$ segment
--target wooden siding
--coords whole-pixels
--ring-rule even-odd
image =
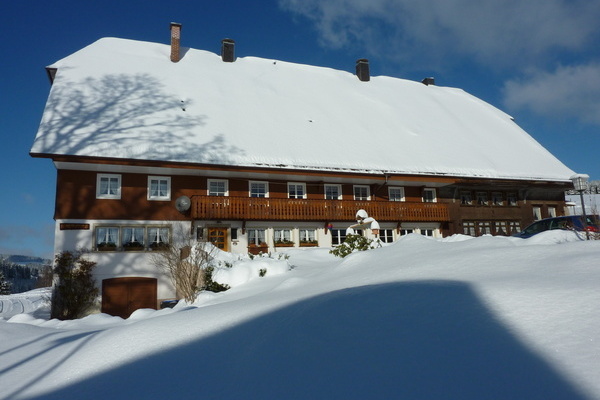
[[[447,205],[442,203],[425,203],[377,201],[323,200],[235,197],[199,196],[192,196],[191,218],[196,219],[227,220],[316,221],[354,221],[356,213],[360,208],[366,210],[368,214],[379,221],[425,221],[438,222],[449,221],[449,214]]]

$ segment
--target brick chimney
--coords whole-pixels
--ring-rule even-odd
[[[368,59],[358,59],[356,62],[356,74],[360,81],[365,81],[365,82],[370,80],[369,62]]]
[[[182,24],[173,22],[170,24],[171,40],[171,51],[170,60],[173,62],[178,62],[180,59],[180,44],[181,32]]]
[[[223,62],[234,62],[235,60],[235,41],[232,39],[227,38],[222,40],[221,55]]]

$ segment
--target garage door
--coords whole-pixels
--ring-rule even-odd
[[[106,279],[102,281],[102,307],[101,312],[124,318],[128,318],[134,310],[145,308],[157,309],[157,279],[153,278],[131,277],[125,277],[123,278],[116,278]]]

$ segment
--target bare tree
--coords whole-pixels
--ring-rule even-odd
[[[174,231],[171,245],[160,251],[153,254],[152,263],[169,276],[176,290],[176,297],[182,298],[191,303],[195,300],[198,293],[206,287],[206,270],[209,266],[213,258],[211,254],[213,247],[208,243],[204,241],[199,241],[195,239],[189,229],[183,224],[174,225],[173,231]]]

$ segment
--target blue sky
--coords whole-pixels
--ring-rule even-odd
[[[353,71],[356,58],[369,58],[372,75],[385,75],[420,81],[424,77],[434,76],[438,85],[461,88],[512,115],[517,123],[565,164],[576,172],[589,174],[592,180],[600,179],[600,26],[600,0],[450,0],[339,0],[171,1],[133,0],[75,1],[57,0],[52,2],[30,1],[4,1],[0,6],[0,136],[0,161],[3,191],[0,210],[0,253],[52,256],[54,192],[56,172],[50,160],[30,158],[29,153],[50,87],[44,67],[103,37],[109,36],[169,44],[169,22],[182,22],[182,46],[219,52],[221,39],[228,37],[236,39],[236,56],[254,56]]]

